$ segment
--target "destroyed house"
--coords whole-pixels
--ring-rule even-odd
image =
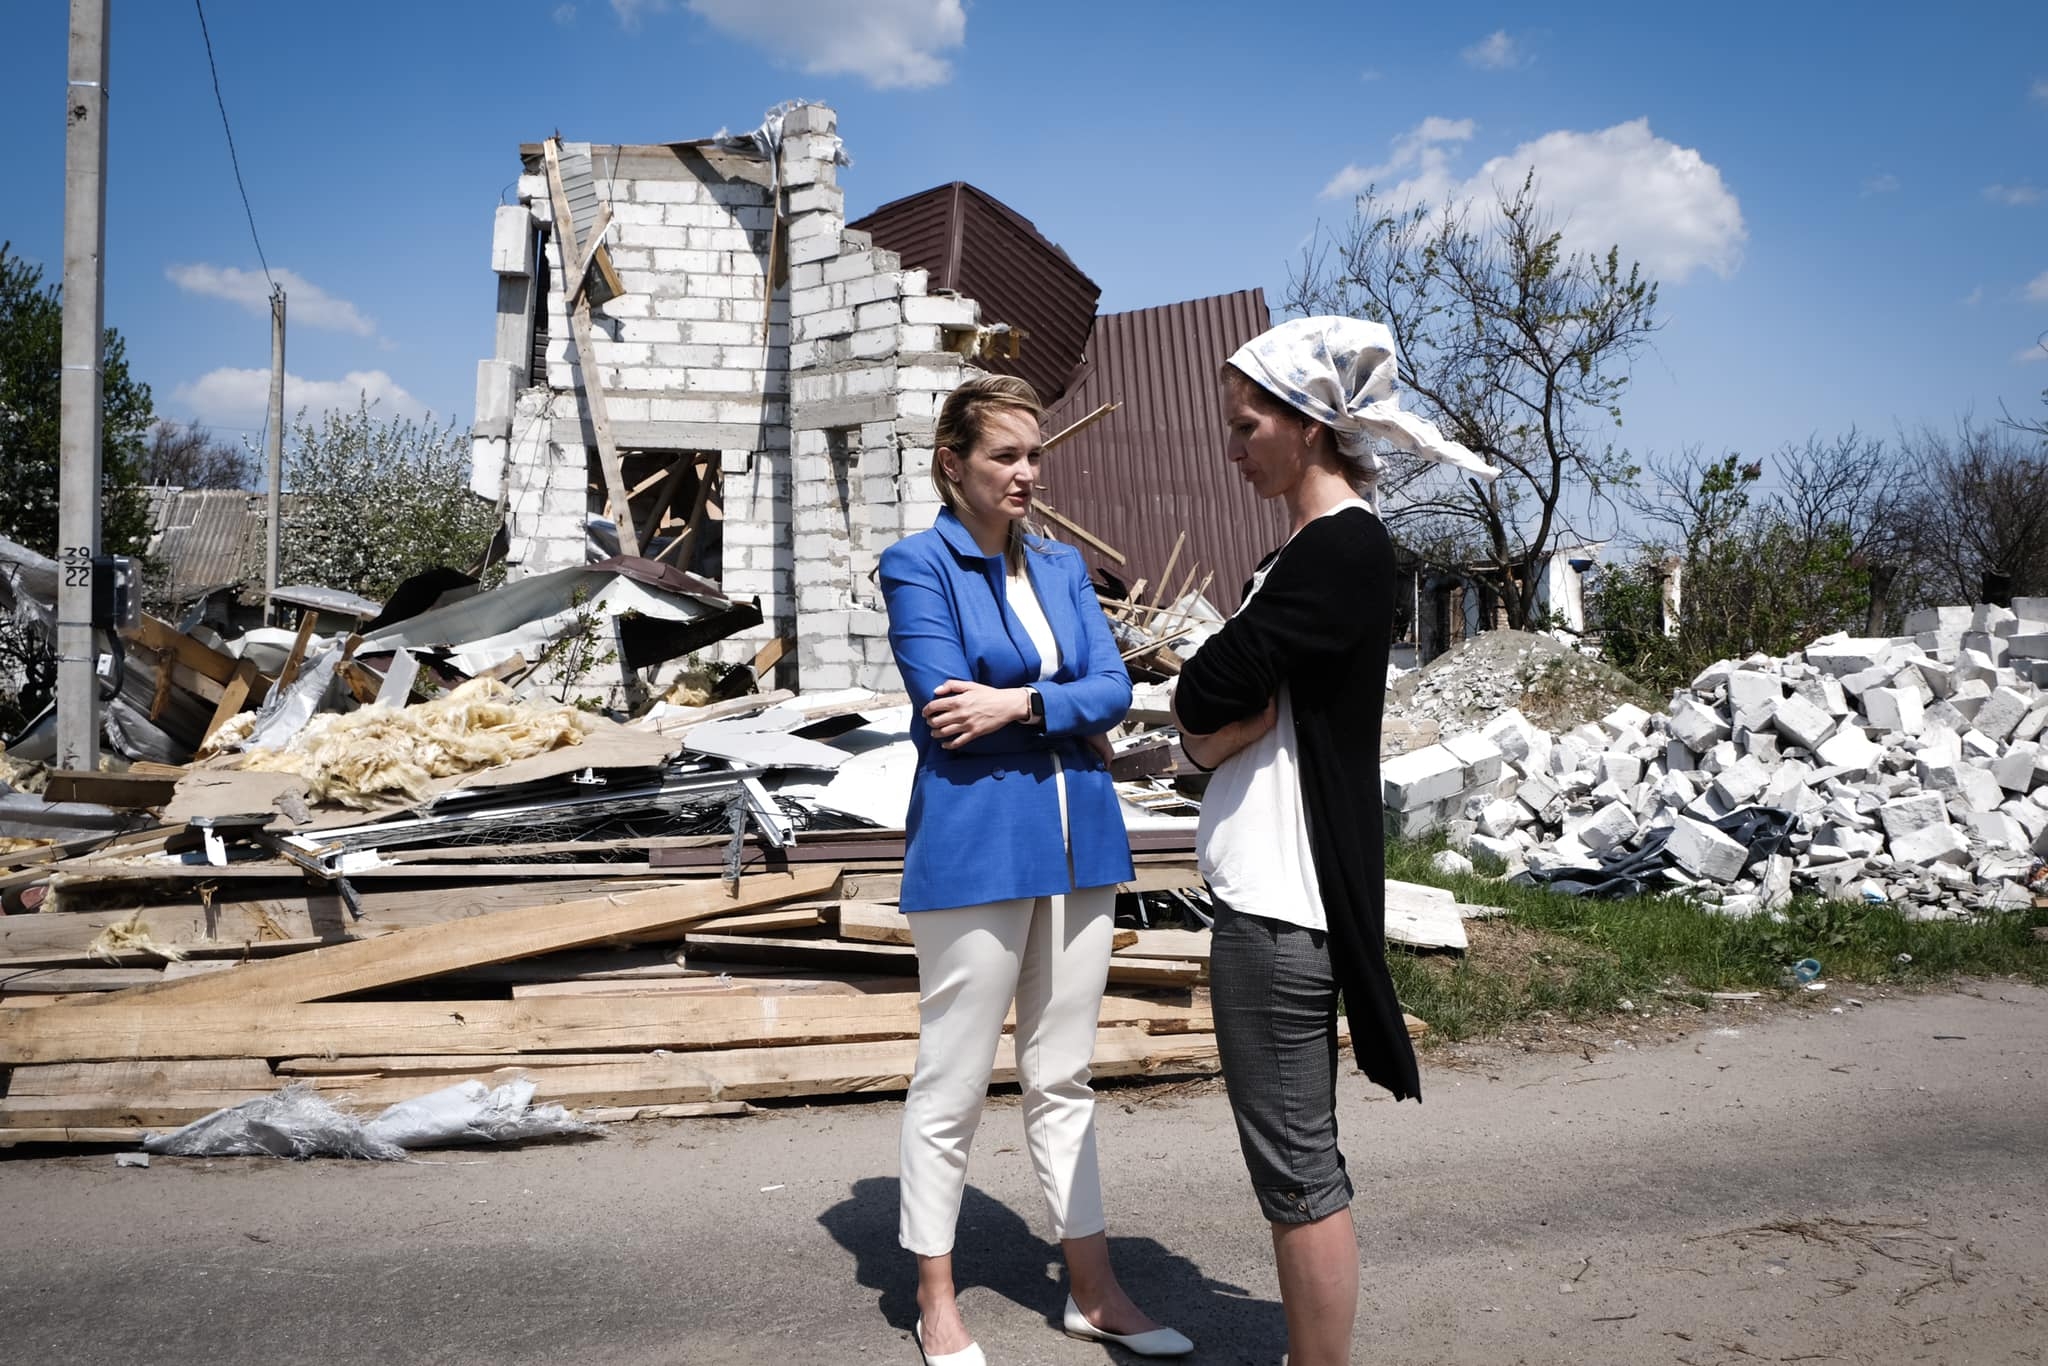
[[[1228,603],[1279,527],[1225,464],[1213,377],[1224,356],[1266,324],[1258,292],[1096,318],[1097,286],[1023,215],[961,181],[896,200],[849,227],[837,172],[845,160],[832,109],[805,104],[777,110],[753,135],[654,145],[547,143],[524,146],[515,202],[497,208],[491,256],[499,288],[494,356],[479,364],[471,487],[504,514],[509,578],[548,573],[619,555],[648,557],[717,581],[730,599],[759,601],[762,622],[709,648],[721,662],[778,661],[777,681],[809,690],[898,686],[875,571],[883,548],[931,524],[941,506],[930,480],[936,414],[945,395],[976,371],[1023,374],[1052,408],[1048,434],[1095,416],[1049,464],[1045,530],[1084,549],[1116,595],[1145,579],[1152,612],[1207,578]]]

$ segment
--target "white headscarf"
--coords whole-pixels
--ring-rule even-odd
[[[1466,447],[1444,436],[1433,423],[1401,410],[1395,388],[1399,365],[1391,332],[1380,323],[1335,315],[1293,319],[1268,330],[1233,353],[1229,363],[1283,402],[1332,429],[1340,455],[1352,466],[1354,482],[1370,489],[1384,464],[1375,450],[1377,441],[1491,481],[1500,472]]]

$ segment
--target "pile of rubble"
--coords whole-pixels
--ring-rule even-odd
[[[1646,700],[1642,687],[1612,666],[1577,651],[1548,635],[1500,628],[1461,642],[1420,669],[1401,674],[1390,682],[1385,705],[1386,728],[1392,734],[1449,735],[1482,727],[1509,710],[1517,710],[1548,730],[1564,731],[1597,718],[1621,704]]]
[[[1388,761],[1382,770],[1390,833],[1410,834],[1439,827],[1527,876],[1583,891],[1683,888],[1734,916],[1774,910],[1800,887],[1829,896],[1897,903],[1926,918],[2032,905],[2029,881],[2048,842],[2048,694],[2048,599],[2022,599],[2012,607],[1936,608],[1908,618],[1909,637],[1882,639],[1825,637],[1792,656],[1723,661],[1705,671],[1658,716],[1628,704],[1557,736],[1510,710],[1475,731]]]

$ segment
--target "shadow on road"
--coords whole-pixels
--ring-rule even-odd
[[[1207,1277],[1193,1261],[1146,1237],[1112,1237],[1109,1241],[1113,1263],[1126,1290],[1153,1318],[1176,1327],[1200,1343],[1227,1338],[1284,1341],[1285,1321],[1278,1302],[1254,1297],[1246,1288]],[[1064,1268],[1058,1244],[1038,1236],[1023,1217],[970,1184],[964,1193],[954,1265],[957,1289],[985,1287],[1057,1325],[1065,1297]],[[819,1215],[819,1224],[855,1259],[857,1283],[877,1292],[879,1315],[892,1327],[908,1332],[917,1320],[915,1259],[897,1243],[899,1183],[891,1178],[866,1178],[854,1182],[850,1196]]]

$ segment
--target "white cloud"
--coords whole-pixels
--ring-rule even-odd
[[[270,274],[287,295],[287,323],[366,336],[375,335],[376,325],[350,302],[331,295],[290,270],[279,269]],[[168,279],[186,292],[230,301],[259,316],[268,316],[270,285],[263,273],[203,264],[173,265],[165,270]]]
[[[1345,167],[1324,191],[1331,195],[1379,183],[1389,203],[1487,205],[1515,192],[1533,169],[1541,204],[1553,214],[1568,249],[1602,254],[1615,244],[1654,278],[1679,284],[1701,268],[1727,279],[1739,267],[1747,234],[1739,202],[1716,168],[1697,152],[1653,135],[1646,117],[1594,132],[1554,131],[1492,159],[1464,181],[1454,178],[1446,145],[1470,139],[1471,121],[1430,118],[1397,142],[1394,159],[1385,167]],[[1386,187],[1387,173],[1411,169],[1406,179]]]
[[[557,25],[566,26],[574,25],[577,15],[577,5],[570,3],[564,3],[556,6],[551,13],[551,17]]]
[[[951,64],[940,54],[964,44],[967,20],[962,0],[685,0],[686,7],[722,33],[761,48],[811,75],[855,74],[875,88],[924,88],[946,83],[952,76]],[[623,26],[635,28],[644,16],[674,9],[674,0],[610,0]]]
[[[1484,69],[1496,70],[1512,68],[1522,64],[1524,57],[1515,40],[1503,30],[1496,30],[1481,41],[1463,50],[1461,55],[1467,64]]]
[[[2038,342],[2022,348],[2014,355],[2013,360],[2018,363],[2033,363],[2048,360],[2048,343]]]
[[[1985,187],[1983,194],[1986,199],[1999,204],[2015,207],[2027,206],[2040,202],[2044,197],[2044,190],[2027,182],[2017,185],[1993,184]]]
[[[1894,173],[1886,172],[1866,179],[1862,186],[1862,195],[1867,196],[1897,192],[1902,185],[1899,179]]]
[[[353,409],[365,395],[381,414],[419,418],[426,413],[426,407],[383,370],[351,371],[338,380],[312,380],[286,372],[284,406],[288,421],[303,408],[315,415],[335,408]],[[174,400],[190,409],[196,421],[224,427],[256,427],[266,419],[271,373],[266,369],[221,367],[173,390]]]
[[[1382,79],[1383,73],[1377,68],[1368,68],[1360,72],[1360,82],[1371,83]]]
[[[1972,289],[1972,291],[1961,300],[1962,304],[1967,307],[1976,307],[1981,303],[1984,296],[1984,288],[1980,285]]]
[[[2030,95],[2035,101],[2048,103],[2048,79],[2036,79],[2030,87]]]
[[[629,29],[636,28],[645,14],[664,12],[672,8],[672,0],[611,0],[612,7],[623,26]]]
[[[1350,163],[1333,176],[1320,193],[1324,198],[1357,195],[1372,185],[1380,185],[1412,171],[1407,184],[1436,186],[1447,190],[1451,181],[1448,147],[1471,140],[1477,128],[1470,118],[1455,120],[1431,115],[1414,129],[1394,140],[1392,154],[1387,162],[1366,168]],[[1408,197],[1441,201],[1442,194],[1413,194]]]
[[[2044,271],[2029,282],[2025,289],[2025,297],[2032,302],[2048,302],[2048,271]]]

